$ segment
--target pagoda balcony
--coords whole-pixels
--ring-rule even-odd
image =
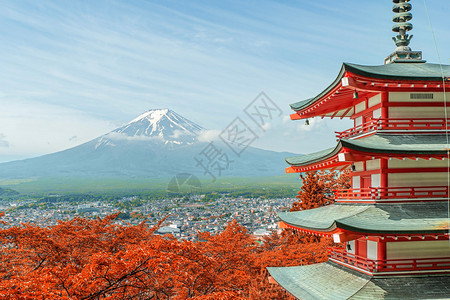
[[[331,261],[358,269],[367,274],[373,275],[377,273],[382,273],[393,272],[390,274],[396,274],[394,273],[402,274],[426,272],[430,272],[435,271],[440,273],[443,272],[450,272],[450,257],[428,258],[418,258],[414,259],[410,258],[406,259],[392,259],[374,260],[347,252],[344,248],[329,248],[329,257]]]
[[[420,118],[408,119],[404,118],[398,119],[387,119],[380,118],[376,119],[372,119],[362,124],[352,128],[346,130],[341,132],[335,132],[337,139],[347,138],[360,135],[379,131],[388,130],[396,132],[410,131],[424,131],[428,132],[437,131],[446,131],[450,126],[450,118],[446,123],[446,119],[442,118]]]
[[[399,199],[419,199],[446,198],[448,197],[448,186],[426,186],[424,187],[390,187],[386,188],[376,187],[334,190],[335,200],[348,200],[352,201],[359,200],[371,200],[390,199],[394,200]]]

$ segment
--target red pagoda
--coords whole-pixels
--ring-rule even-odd
[[[368,66],[344,63],[336,79],[332,84],[317,96],[290,105],[295,112],[291,116],[292,121],[316,117],[349,118],[354,121],[354,127],[342,132],[337,132],[338,143],[335,147],[311,154],[286,159],[288,164],[287,173],[299,173],[317,170],[350,170],[352,181],[352,189],[335,191],[335,204],[314,209],[295,212],[279,213],[281,226],[320,236],[332,236],[335,242],[344,243],[345,247],[330,249],[329,262],[297,267],[267,268],[273,279],[291,294],[300,299],[437,299],[450,298],[449,190],[449,131],[450,123],[448,119],[450,94],[445,92],[450,66],[426,63],[420,51],[412,51],[409,45],[411,37],[406,33],[412,29],[409,0],[394,0],[393,31],[399,34],[393,40],[397,47],[394,53],[386,57],[384,65]]]

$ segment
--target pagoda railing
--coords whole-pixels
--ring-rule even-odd
[[[448,186],[425,186],[423,187],[390,187],[386,188],[376,187],[334,190],[335,198],[336,200],[343,199],[353,200],[360,199],[369,199],[373,200],[382,199],[395,199],[428,198],[444,198],[448,196]]]
[[[369,132],[374,131],[378,129],[379,125],[378,119],[371,119],[371,120],[362,124],[346,130],[341,132],[335,132],[337,138],[340,139]]]
[[[450,118],[447,122],[445,118],[413,118],[415,119],[402,118],[392,119],[378,118],[376,119],[372,119],[362,124],[346,130],[341,132],[335,132],[338,139],[346,138],[352,136],[370,132],[380,130],[394,130],[401,131],[424,130],[428,131],[433,130],[439,131],[440,130],[446,130],[450,128]]]
[[[329,257],[333,260],[365,270],[371,273],[382,272],[394,272],[417,271],[442,270],[450,270],[450,257],[428,258],[418,258],[414,259],[410,258],[406,259],[394,259],[374,260],[347,252],[344,248],[329,248]]]

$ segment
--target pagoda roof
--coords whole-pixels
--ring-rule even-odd
[[[376,204],[372,205],[356,204],[334,204],[313,209],[291,212],[282,212],[278,213],[279,218],[286,224],[296,228],[303,229],[307,231],[318,232],[331,234],[341,230],[345,230],[359,233],[376,234],[425,234],[444,233],[448,232],[448,228],[447,203],[437,202],[432,203],[389,204]]]
[[[442,155],[447,153],[446,135],[440,134],[429,135],[423,134],[409,135],[401,134],[388,134],[379,133],[360,139],[341,139],[338,143],[336,147],[305,155],[290,157],[285,159],[288,164],[292,166],[304,166],[327,160],[340,153],[344,148],[366,153],[388,153],[394,155],[398,154],[413,155]]]
[[[411,276],[373,277],[341,266],[332,262],[323,263],[303,266],[287,267],[267,267],[268,270],[273,279],[292,295],[300,299],[431,299],[446,299],[450,293],[450,276]]]
[[[301,110],[309,106],[328,94],[340,84],[342,79],[349,73],[369,78],[377,79],[394,80],[421,81],[442,81],[442,74],[446,77],[450,76],[450,65],[443,65],[428,63],[396,63],[372,66],[367,66],[349,63],[343,63],[340,71],[336,79],[328,87],[315,97],[290,104],[291,108],[296,111]]]

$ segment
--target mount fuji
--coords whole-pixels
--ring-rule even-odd
[[[169,109],[153,109],[142,114],[127,124],[93,140],[66,150],[34,158],[0,164],[0,180],[11,179],[57,177],[98,177],[111,178],[122,177],[135,178],[139,177],[148,178],[158,178],[171,177],[180,173],[188,173],[200,176],[208,176],[195,159],[209,144],[204,138],[206,130],[200,126]],[[232,156],[233,163],[229,168],[222,170],[220,176],[235,176],[240,177],[284,175],[284,158],[294,154],[270,151],[249,147],[240,156]]]

